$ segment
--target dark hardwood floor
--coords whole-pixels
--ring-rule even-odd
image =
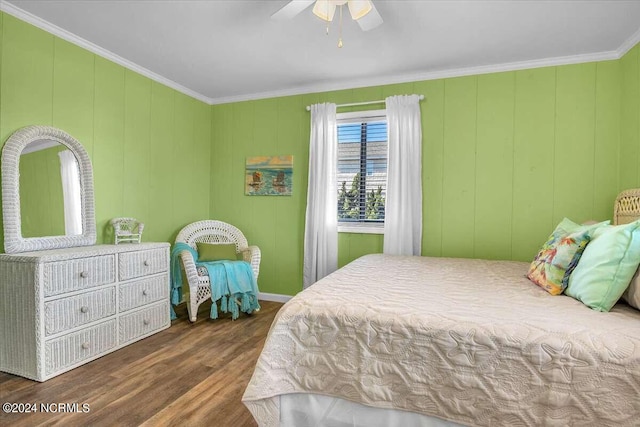
[[[38,426],[42,425],[79,426],[256,426],[255,420],[241,402],[242,395],[251,376],[273,318],[283,304],[261,301],[262,310],[252,316],[242,315],[234,322],[228,314],[214,321],[208,319],[209,304],[202,304],[197,323],[188,322],[185,304],[176,308],[178,319],[166,330],[42,383],[0,372],[0,402],[48,404],[57,403],[70,403],[89,404],[89,413],[50,413],[12,414],[0,413],[0,426]]]

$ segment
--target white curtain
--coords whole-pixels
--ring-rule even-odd
[[[309,166],[307,204],[305,222],[303,285],[306,288],[337,269],[337,251],[338,247],[337,218],[337,196],[336,179],[337,157],[337,137],[336,104],[328,103],[311,105],[311,122]]]
[[[386,97],[386,106],[388,126],[388,146],[387,195],[385,207],[384,241],[383,250],[384,254],[401,255],[421,255],[422,219],[422,207],[421,166],[422,160],[421,149],[422,143],[421,118],[418,95],[406,95]]]
[[[65,232],[66,235],[82,235],[81,197],[80,190],[80,181],[78,164],[74,154],[69,150],[60,151],[59,154],[64,204]]]

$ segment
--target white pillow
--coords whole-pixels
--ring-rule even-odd
[[[625,292],[622,297],[628,304],[635,308],[640,310],[640,267],[636,272],[631,281],[629,286]]]

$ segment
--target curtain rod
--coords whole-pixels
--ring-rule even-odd
[[[344,107],[359,106],[377,104],[385,103],[385,100],[377,100],[375,101],[361,102],[355,103],[339,104],[336,106],[337,108]],[[419,100],[424,100],[424,95],[419,95]],[[310,111],[311,107],[312,106],[306,106],[306,111]]]

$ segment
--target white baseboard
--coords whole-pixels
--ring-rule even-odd
[[[290,300],[292,296],[280,294],[268,293],[259,292],[258,296],[259,300],[270,301],[276,302],[285,303]]]

